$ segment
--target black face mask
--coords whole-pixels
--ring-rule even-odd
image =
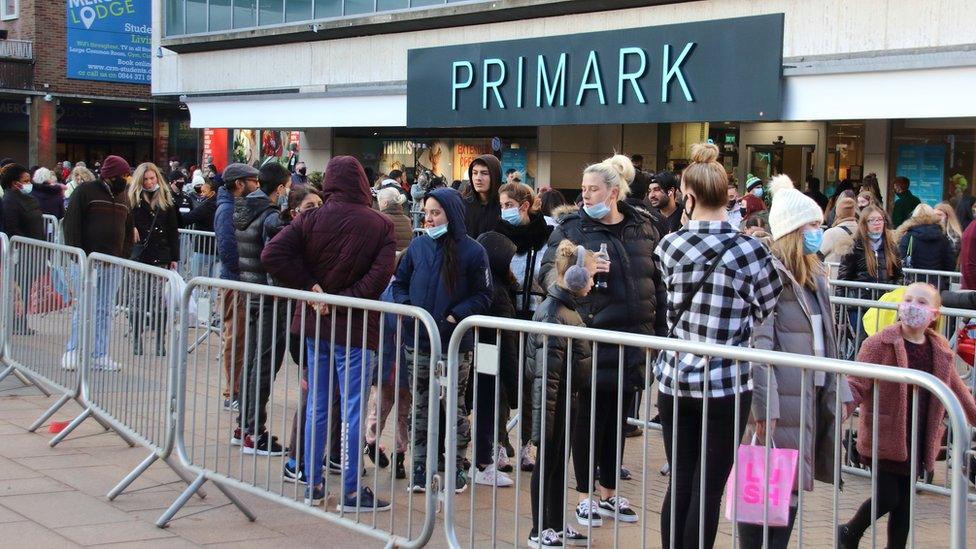
[[[692,218],[693,213],[696,206],[696,200],[694,196],[690,195],[685,197],[684,206],[684,215],[688,218],[689,222]],[[688,207],[689,202],[691,205],[690,210]]]
[[[303,176],[306,175],[307,171],[307,169],[303,167],[303,168],[298,169],[298,173]]]
[[[124,191],[126,186],[126,180],[123,176],[118,176],[109,180],[110,188],[113,194],[118,194]]]

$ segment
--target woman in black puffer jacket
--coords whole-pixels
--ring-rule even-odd
[[[920,204],[913,212],[912,217],[905,221],[895,232],[895,239],[899,244],[899,249],[905,268],[945,271],[954,271],[956,264],[956,259],[952,244],[941,225],[940,220],[934,209],[926,204]],[[922,280],[946,287],[941,289],[947,289],[947,279],[933,276],[933,280]]]
[[[582,182],[582,206],[577,213],[565,216],[553,232],[540,271],[540,279],[548,288],[555,280],[554,260],[558,243],[566,239],[596,253],[604,243],[610,260],[598,263],[598,276],[602,272],[608,285],[604,288],[596,288],[579,302],[579,314],[588,327],[648,335],[666,335],[665,290],[654,254],[660,238],[649,216],[624,202],[629,190],[628,182],[634,178],[634,168],[627,156],[617,155],[585,169]],[[597,523],[597,511],[589,507],[590,472],[599,465],[600,505],[619,505],[619,520],[633,522],[637,517],[624,499],[616,497],[616,464],[615,449],[623,420],[618,414],[618,389],[622,396],[621,409],[629,411],[636,391],[644,386],[645,352],[634,348],[624,348],[623,387],[619,386],[619,350],[617,346],[605,345],[598,348],[596,386],[583,388],[573,444],[574,463],[581,502],[576,512],[581,523]],[[588,463],[591,395],[596,405],[594,449],[595,463]]]

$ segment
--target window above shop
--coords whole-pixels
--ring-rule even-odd
[[[11,20],[19,18],[19,0],[0,0],[0,20]]]
[[[410,31],[616,9],[652,4],[671,4],[689,0],[611,0],[600,2],[583,2],[575,0],[444,0],[163,0],[162,26],[164,30],[162,46],[180,53],[233,48],[247,46],[342,38],[353,36]],[[6,4],[18,0],[0,0]]]

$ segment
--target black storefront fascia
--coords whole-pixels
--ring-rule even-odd
[[[407,127],[522,126],[688,122],[707,120],[761,121],[779,119],[782,106],[782,73],[783,13],[759,16],[541,38],[409,50],[408,58]]]

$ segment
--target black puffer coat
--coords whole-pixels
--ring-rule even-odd
[[[885,250],[883,246],[873,253],[876,253],[878,267],[877,276],[873,277],[869,273],[865,257],[865,250],[862,240],[856,237],[851,252],[842,258],[838,276],[842,280],[877,283],[899,284],[903,276],[900,258],[896,261],[896,266],[893,273],[887,273],[887,264],[885,256]]]
[[[543,378],[545,374],[545,390],[546,438],[552,440],[555,427],[555,408],[558,398],[566,398],[565,389],[560,390],[560,385],[566,386],[567,338],[549,337],[545,355],[543,345],[547,338],[533,333],[526,339],[526,377],[532,382],[532,439],[538,444],[541,440],[541,421],[543,409]],[[566,289],[554,284],[550,287],[546,298],[537,309],[533,317],[534,321],[580,327],[585,326],[577,310],[577,298]],[[572,344],[571,387],[576,392],[578,388],[588,386],[591,381],[591,347],[587,342],[575,338]]]
[[[951,242],[939,225],[935,224],[913,226],[907,230],[899,243],[899,250],[905,266],[918,269],[954,271],[956,266],[956,259]]]
[[[478,242],[484,247],[488,257],[492,280],[492,299],[490,309],[487,314],[491,316],[506,318],[515,318],[515,305],[513,299],[515,288],[510,266],[515,250],[515,244],[497,232],[488,232],[478,237]],[[501,329],[500,334],[494,330],[482,329],[479,335],[480,343],[495,345],[499,343],[499,379],[508,398],[509,405],[513,408],[517,407],[519,402],[518,393],[519,338],[517,332]]]
[[[139,242],[145,245],[139,257],[133,257],[134,260],[151,265],[167,265],[180,260],[180,240],[178,230],[179,219],[177,211],[173,205],[165,209],[153,209],[146,200],[148,194],[144,191],[140,196],[139,204],[132,209],[133,221],[139,235]]]
[[[267,196],[263,194],[236,199],[233,216],[239,258],[240,276],[240,281],[261,284],[268,284],[269,280],[260,258],[264,247],[266,234],[265,222],[270,215],[276,211]]]
[[[586,325],[590,327],[647,335],[665,335],[667,331],[665,310],[666,294],[654,253],[660,239],[651,219],[646,213],[623,202],[618,202],[618,209],[624,216],[619,226],[611,227],[589,217],[582,209],[561,219],[560,224],[553,232],[540,270],[539,281],[548,287],[556,280],[554,261],[559,242],[567,239],[592,251],[598,251],[602,243],[606,243],[611,264],[607,290],[591,292],[579,301],[579,313]],[[597,382],[600,388],[616,388],[618,379],[618,350],[616,346],[604,345],[599,348]],[[645,357],[643,352],[633,348],[626,348],[624,360],[626,368],[624,377],[626,390],[643,387]]]

